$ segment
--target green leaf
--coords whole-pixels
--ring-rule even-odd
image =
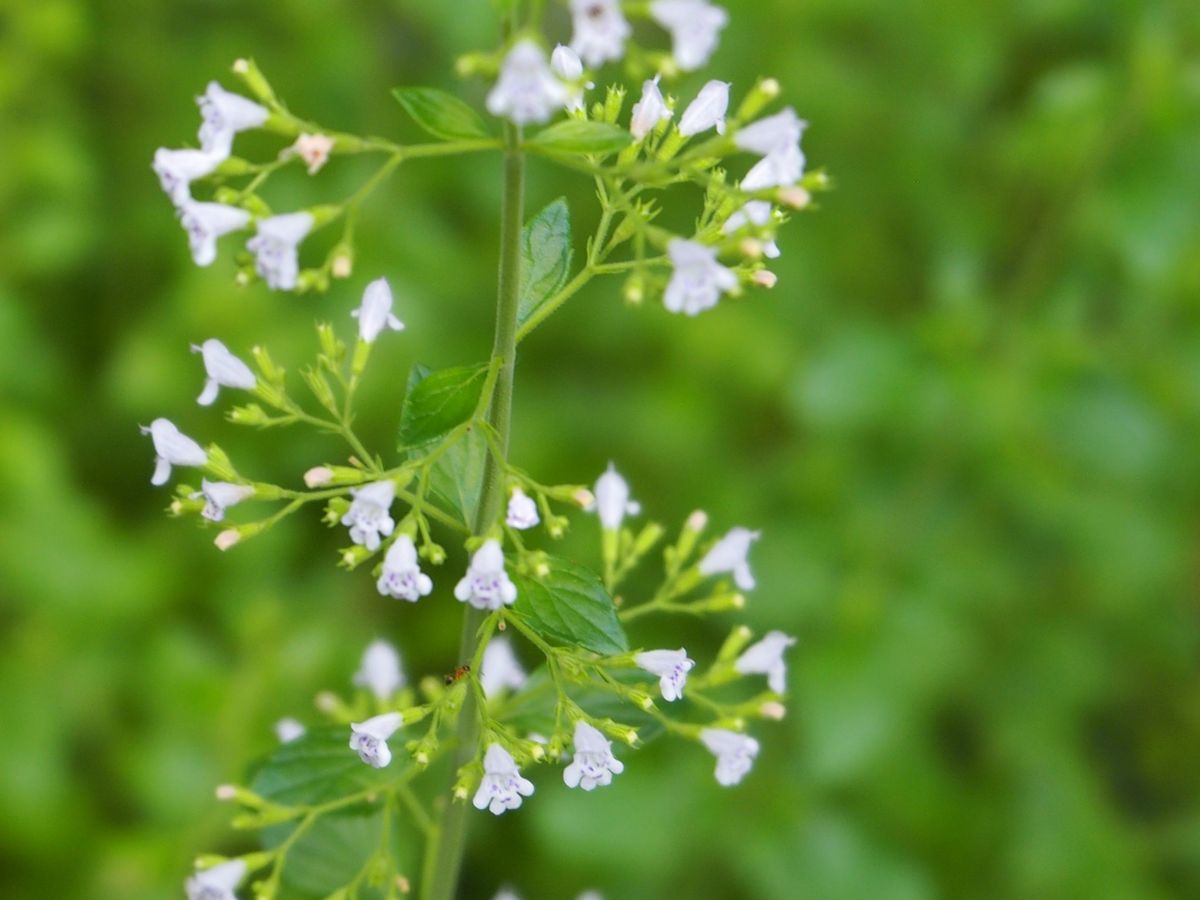
[[[524,688],[503,706],[502,721],[522,732],[553,733],[557,720],[557,693],[546,684],[550,677],[544,665],[531,674]],[[646,743],[663,734],[665,729],[661,722],[645,711],[610,691],[594,685],[571,685],[567,687],[568,695],[589,714],[598,718],[608,718],[636,728],[641,742]],[[644,689],[651,694],[657,693],[656,679],[639,670],[615,670],[610,673],[618,680]]]
[[[423,367],[415,367],[409,379],[410,388],[402,410],[400,426],[400,444],[405,447],[414,447],[428,442],[467,420],[477,408],[488,368],[486,363],[468,366],[455,367],[424,374],[429,371]]]
[[[585,154],[605,155],[618,151],[633,142],[632,135],[624,129],[608,123],[568,119],[550,126],[527,140],[529,145],[559,152]]]
[[[302,897],[324,898],[353,881],[381,845],[383,814],[378,810],[367,812],[368,807],[361,807],[349,812],[329,813],[320,817],[296,841],[289,850],[283,870],[283,882],[286,889]],[[297,823],[291,822],[265,829],[263,836],[264,847],[271,849],[282,843],[295,828]]]
[[[537,578],[518,575],[513,579],[518,589],[518,597],[514,609],[523,616],[526,622],[544,636],[584,647],[602,654],[618,654],[629,650],[627,638],[618,619],[614,603],[597,575],[570,561],[550,556],[547,561],[550,571],[545,577]]]
[[[432,467],[430,475],[430,487],[433,498],[456,513],[467,528],[472,526],[479,499],[488,450],[485,437],[476,429],[472,429],[442,454]]]
[[[523,325],[543,303],[558,292],[568,278],[572,257],[570,216],[566,198],[558,198],[543,209],[523,227],[521,244],[522,262],[518,317],[518,324]]]
[[[349,746],[350,729],[346,727],[313,729],[298,739],[281,745],[259,766],[250,783],[249,788],[266,799],[286,806],[303,806],[319,804],[363,792],[393,781],[405,766],[405,756],[399,753],[387,769],[375,769],[364,764]]]
[[[471,107],[452,95],[432,88],[397,88],[392,91],[394,97],[421,128],[433,136],[449,141],[490,137],[483,120]]]

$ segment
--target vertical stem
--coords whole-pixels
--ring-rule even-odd
[[[524,160],[520,148],[520,132],[514,125],[505,125],[506,155],[505,153],[497,311],[492,358],[500,364],[486,419],[495,432],[497,449],[506,456],[510,431],[520,282],[520,243],[523,220]],[[447,798],[430,837],[431,844],[427,849],[427,879],[422,889],[423,900],[454,900],[465,844],[468,803]],[[488,453],[474,526],[476,536],[485,533],[499,517],[504,499],[504,473],[499,459]],[[459,768],[475,759],[479,725],[475,697],[469,692],[460,711],[450,778],[452,786]],[[473,659],[486,612],[467,607],[460,642],[459,663]]]

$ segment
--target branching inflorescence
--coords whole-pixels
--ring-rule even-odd
[[[153,484],[166,484],[175,466],[200,469],[200,486],[178,485],[171,512],[221,524],[215,546],[225,551],[317,504],[328,526],[347,529],[339,564],[349,570],[367,569],[380,596],[409,603],[453,597],[466,606],[461,656],[453,673],[408,687],[396,649],[380,640],[366,650],[351,699],[320,693],[321,726],[279,722],[280,747],[246,787],[223,786],[217,793],[242,807],[234,826],[263,830],[263,849],[236,857],[202,856],[186,890],[191,898],[229,898],[249,875],[254,896],[396,897],[419,881],[422,897],[453,897],[461,853],[465,803],[496,814],[518,808],[536,788],[521,772],[536,764],[560,764],[565,785],[591,792],[624,771],[611,742],[634,747],[662,732],[696,743],[713,754],[719,783],[736,785],[750,770],[760,745],[744,731],[749,720],[783,716],[784,653],[795,639],[775,631],[758,640],[738,625],[703,666],[685,649],[633,649],[626,627],[653,614],[703,616],[740,609],[754,584],[748,557],[758,533],[739,526],[707,539],[707,515],[693,512],[672,540],[658,523],[628,524],[640,511],[625,480],[611,464],[592,487],[543,484],[510,462],[507,449],[515,347],[593,278],[620,276],[628,303],[660,297],[668,312],[695,315],[749,288],[774,286],[775,235],[788,210],[804,210],[825,176],[805,172],[800,140],[805,124],[790,108],[767,114],[780,89],[770,78],[753,85],[731,113],[731,84],[710,80],[679,113],[661,82],[706,65],[728,17],[708,0],[570,0],[572,41],[547,52],[540,28],[543,3],[505,0],[502,48],[461,58],[458,72],[491,80],[486,107],[504,125],[499,136],[473,108],[446,93],[424,88],[397,88],[396,100],[435,141],[409,145],[327,129],[289,113],[254,63],[240,59],[232,68],[250,97],[211,84],[201,99],[200,149],[158,150],[153,165],[183,224],[197,265],[213,263],[220,238],[250,229],[237,280],[283,291],[323,290],[352,274],[359,207],[391,175],[419,158],[500,151],[506,162],[494,355],[478,365],[410,373],[395,452],[373,452],[354,431],[354,399],[377,344],[403,328],[384,277],[367,283],[354,315],[358,335],[350,348],[330,323],[317,324],[317,359],[300,373],[307,396],[300,397],[263,345],[250,350],[251,365],[213,337],[192,348],[204,361],[203,406],[237,391],[229,422],[262,429],[305,424],[339,441],[346,456],[308,469],[299,488],[266,483],[244,474],[218,445],[201,446],[162,417],[148,427],[157,458]],[[337,202],[280,213],[269,208],[259,192],[275,173],[294,165],[316,177],[330,155],[377,155],[381,164],[355,193]],[[599,202],[599,222],[574,273],[568,206],[559,199],[523,223],[523,165],[531,156],[590,178]],[[599,573],[538,546],[562,537],[572,512],[592,511],[599,520]],[[691,234],[675,234],[656,221],[677,186],[699,194],[702,205]],[[660,586],[641,601],[619,595],[626,579],[665,541]],[[276,133],[287,147],[264,163],[233,156],[236,135],[251,128]],[[629,110],[624,85],[594,86],[603,65],[619,61],[642,90]],[[639,19],[669,32],[671,52],[647,49],[632,40]],[[448,556],[438,539],[461,543],[470,557],[465,575],[436,577]],[[323,843],[342,847],[333,873],[296,863]],[[321,263],[301,265],[310,234],[340,228]],[[449,762],[448,790],[420,792],[414,784],[424,770]],[[395,849],[400,833],[423,834],[427,848],[420,868]],[[515,636],[543,661],[528,675],[513,650]],[[229,523],[252,504],[271,505],[266,516]],[[739,688],[745,678],[766,675],[767,690]],[[745,156],[750,166],[739,180],[727,172]],[[194,199],[199,185],[210,188],[211,200]]]

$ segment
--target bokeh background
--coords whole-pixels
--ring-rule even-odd
[[[583,293],[524,349],[516,410],[515,459],[548,480],[589,481],[615,458],[650,511],[671,524],[702,505],[718,524],[762,527],[750,621],[796,634],[788,719],[756,730],[765,747],[755,772],[739,790],[718,790],[699,748],[662,741],[639,756],[613,788],[585,798],[542,776],[535,801],[499,822],[477,822],[463,897],[489,897],[505,881],[538,900],[599,888],[610,898],[1156,898],[1200,896],[1200,702],[1197,589],[1200,570],[1200,12],[1191,0],[753,0],[725,0],[733,18],[710,72],[743,88],[760,74],[776,75],[811,128],[804,140],[811,164],[829,167],[837,188],[783,233],[779,287],[689,321],[622,305],[615,281]],[[136,425],[167,414],[194,436],[221,441],[248,470],[288,481],[341,448],[304,433],[243,434],[193,403],[202,375],[188,343],[217,335],[241,353],[260,340],[294,370],[312,357],[314,317],[344,327],[368,277],[392,278],[408,333],[386,341],[364,392],[363,429],[375,446],[390,447],[408,365],[469,363],[488,352],[499,175],[494,157],[409,166],[367,209],[356,276],[323,297],[234,288],[228,252],[211,270],[197,270],[148,165],[154,149],[195,140],[195,95],[239,55],[254,55],[294,110],[335,127],[416,138],[387,92],[395,84],[451,86],[454,56],[492,43],[493,17],[484,1],[5,0],[0,13],[0,891],[6,899],[175,897],[197,849],[239,849],[211,792],[273,746],[271,723],[284,714],[309,718],[318,688],[344,689],[367,640],[381,634],[400,644],[412,675],[446,671],[456,642],[458,607],[444,595],[413,609],[380,602],[367,577],[333,569],[339,537],[303,519],[221,556],[206,533],[162,515],[169,494],[149,488],[152,450]],[[582,234],[595,215],[587,185],[539,166],[530,180],[531,210],[565,192]],[[280,185],[281,196],[342,197],[364,172],[340,161],[313,180]],[[634,635],[640,644],[673,641],[670,621]],[[694,639],[716,643],[730,623],[722,619]]]

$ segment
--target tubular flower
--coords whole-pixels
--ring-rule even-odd
[[[213,338],[205,341],[200,345],[192,345],[191,350],[202,355],[207,377],[204,387],[196,402],[203,406],[209,406],[216,400],[220,387],[226,387],[244,390],[253,390],[258,382],[250,367],[231,352],[220,340]]]
[[[506,512],[506,524],[511,528],[518,530],[527,530],[539,524],[540,520],[536,502],[531,498],[519,487],[514,487],[510,497]]]
[[[353,684],[368,689],[379,701],[385,701],[404,685],[405,681],[399,654],[393,645],[381,639],[377,639],[368,645],[364,652],[359,669],[353,677]]]
[[[363,762],[374,768],[385,768],[393,757],[386,741],[403,725],[403,716],[398,712],[389,712],[371,718],[361,723],[352,723],[349,747],[355,751]]]
[[[642,140],[662,121],[669,120],[673,113],[666,103],[659,87],[659,75],[644,82],[641,98],[634,106],[631,113],[630,132],[636,140]]]
[[[203,120],[198,135],[204,152],[218,155],[222,159],[230,154],[234,137],[238,132],[258,127],[264,124],[269,116],[268,109],[242,96],[225,90],[219,83],[211,81],[204,95],[197,98]]]
[[[716,305],[721,295],[735,290],[738,284],[736,275],[729,269],[717,262],[717,249],[689,240],[674,238],[668,243],[668,253],[673,266],[673,272],[664,294],[664,305],[668,311],[694,316]]]
[[[571,788],[580,787],[585,791],[590,791],[599,786],[606,786],[610,784],[613,776],[623,772],[624,766],[611,752],[611,744],[599,730],[583,720],[578,720],[575,727],[573,740],[575,751],[571,761],[564,771],[564,783]]]
[[[350,490],[353,498],[350,508],[340,522],[349,527],[349,536],[353,543],[365,547],[372,552],[378,549],[381,543],[381,536],[390,536],[396,524],[390,515],[390,508],[395,496],[395,484],[390,480],[383,480]]]
[[[671,33],[673,44],[672,53],[679,68],[685,71],[693,71],[705,65],[716,48],[720,32],[728,22],[728,15],[725,10],[704,0],[654,0],[650,6],[651,16],[662,26]]]
[[[753,543],[759,539],[762,533],[741,527],[735,527],[728,532],[712,547],[698,565],[700,573],[706,577],[727,572],[732,573],[736,584],[740,590],[752,590],[756,583],[749,565],[748,556],[749,550]]]
[[[506,574],[504,555],[499,543],[492,539],[485,542],[474,554],[466,574],[457,584],[454,592],[457,599],[478,609],[496,610],[505,605],[511,605],[516,601],[517,589]]]
[[[571,10],[573,21],[573,34],[570,47],[592,68],[596,68],[611,60],[619,60],[624,54],[625,42],[633,31],[622,13],[618,0],[571,0]]]
[[[739,656],[734,665],[735,670],[742,674],[763,674],[767,676],[770,689],[780,695],[786,691],[786,663],[783,656],[786,650],[795,644],[797,639],[782,632],[776,630],[770,632],[759,641],[748,648]]]
[[[153,486],[160,486],[168,480],[173,466],[204,466],[207,462],[207,453],[197,442],[183,434],[179,430],[170,420],[161,417],[154,420],[149,427],[141,427],[141,433],[151,435],[156,454],[156,465],[151,481]]]
[[[500,744],[493,743],[488,746],[483,763],[484,775],[472,803],[479,810],[488,809],[495,815],[500,815],[508,810],[518,808],[522,802],[522,798],[533,794],[534,786],[530,781],[521,776],[515,760]]]
[[[311,230],[314,224],[313,216],[305,211],[274,216],[258,221],[256,235],[247,242],[247,247],[255,256],[256,270],[272,290],[291,290],[295,288],[299,274],[298,246]]]
[[[480,683],[486,696],[491,697],[506,689],[516,691],[521,689],[527,680],[527,676],[512,648],[511,642],[503,636],[491,638],[485,649],[479,672]]]
[[[619,531],[626,515],[637,515],[641,510],[640,504],[630,499],[630,490],[627,482],[617,471],[614,464],[610,462],[608,468],[598,479],[594,487],[594,499],[591,508],[596,511],[603,529],[609,531]]]
[[[180,221],[188,236],[190,251],[197,266],[206,267],[214,263],[217,253],[217,240],[228,233],[244,229],[250,223],[250,213],[240,208],[218,203],[192,201],[187,198],[179,208]]]
[[[695,666],[695,662],[688,657],[684,648],[676,650],[656,650],[639,653],[634,657],[634,661],[640,668],[660,678],[660,689],[664,700],[671,702],[681,699],[689,671]]]
[[[725,118],[728,108],[730,96],[730,83],[713,80],[707,83],[685,110],[680,120],[679,129],[680,134],[686,137],[694,136],[715,127],[718,134],[724,135],[726,128]]]
[[[725,729],[707,728],[700,731],[700,739],[707,749],[717,757],[715,776],[721,786],[730,786],[738,784],[750,770],[760,749],[758,741],[749,736]]]
[[[214,155],[199,150],[189,149],[172,150],[160,147],[155,153],[152,169],[159,178],[161,186],[176,207],[182,206],[191,200],[190,187],[192,182],[213,172],[222,159]]]
[[[242,859],[233,859],[197,872],[185,881],[185,890],[188,900],[236,900],[235,889],[246,873],[247,867]]]
[[[383,563],[382,572],[377,582],[377,588],[380,594],[398,599],[414,602],[431,593],[433,586],[431,578],[420,570],[416,548],[411,537],[406,534],[401,534],[388,550]]]
[[[226,509],[243,501],[254,495],[254,487],[247,485],[243,485],[226,482],[212,482],[203,478],[201,492],[192,496],[197,499],[204,497],[205,505],[201,515],[210,521],[219,522],[224,519]]]
[[[727,235],[733,235],[743,228],[752,225],[763,229],[772,223],[772,207],[769,201],[761,200],[753,200],[748,202],[739,210],[730,215],[722,229],[723,233]],[[781,254],[776,242],[772,239],[766,242],[763,247],[763,255],[771,259],[778,258]]]
[[[384,329],[389,329],[401,332],[406,326],[392,313],[393,297],[387,278],[379,278],[369,283],[364,291],[360,306],[350,314],[358,320],[360,339],[367,343],[373,343]]]
[[[567,101],[567,88],[551,72],[542,49],[532,41],[522,40],[510,50],[502,65],[499,80],[488,96],[486,103],[489,112],[496,116],[506,117],[518,125],[545,122]]]

